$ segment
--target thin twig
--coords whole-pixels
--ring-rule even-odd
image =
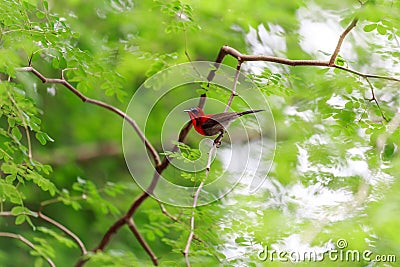
[[[156,256],[150,247],[140,233],[137,228],[132,218],[129,218],[126,222],[129,228],[133,233],[136,237],[137,239],[150,257],[154,265],[154,266],[158,266],[158,260]]]
[[[187,35],[187,30],[185,26],[184,27],[183,31],[184,33],[184,53],[189,62],[192,62],[191,58],[188,51],[187,44],[188,46]]]
[[[295,60],[277,57],[262,55],[248,55],[240,53],[239,51],[224,44],[221,48],[216,61],[217,62],[213,65],[217,68],[210,72],[208,79],[209,80],[213,78],[219,66],[226,55],[230,55],[237,59],[240,58],[243,62],[248,61],[263,61],[276,63],[285,65],[294,66],[316,66],[323,67],[336,68],[363,77],[382,79],[400,82],[400,79],[389,76],[370,74],[364,73],[341,66],[335,64],[331,65],[329,61],[311,60]]]
[[[224,132],[221,132],[218,137],[214,141],[213,145],[209,152],[208,159],[206,167],[205,178],[199,185],[194,195],[192,207],[192,214],[190,220],[190,232],[184,249],[182,253],[183,253],[187,267],[190,267],[189,254],[190,246],[194,236],[195,220],[195,211],[200,193],[209,175],[210,168],[213,156],[214,151],[219,145],[224,134]],[[240,64],[238,63],[237,71],[235,77],[231,97],[228,101],[227,105],[226,110],[229,110],[231,104],[234,96],[238,80],[237,78],[239,74],[240,70]]]
[[[104,102],[94,99],[87,97],[79,91],[66,80],[62,78],[61,79],[49,78],[46,77],[33,67],[29,66],[29,67],[18,68],[17,71],[30,72],[39,78],[43,83],[60,84],[64,86],[72,92],[77,96],[84,102],[93,104],[102,107],[115,113],[120,116],[128,122],[134,129],[140,138],[144,143],[146,147],[151,154],[154,160],[156,166],[160,165],[161,161],[159,156],[156,150],[145,136],[137,124],[132,118],[122,111],[115,107]]]
[[[170,213],[167,210],[164,205],[165,204],[163,204],[159,202],[159,206],[161,210],[161,212],[173,221],[176,222],[181,223],[181,221],[177,218],[179,217],[174,216]]]
[[[364,73],[354,70],[340,66],[336,65],[331,66],[333,67],[341,70],[346,71],[364,78],[372,78],[388,80],[399,82],[400,82],[400,79],[389,76],[387,76],[371,74]]]
[[[238,57],[238,61],[235,74],[233,85],[230,97],[227,104],[225,109],[224,112],[228,112],[231,105],[234,97],[237,96],[236,91],[238,81],[241,67],[242,62],[240,57],[239,59]]]
[[[183,222],[177,217],[173,215],[169,212],[168,211],[162,203],[159,203],[160,208],[162,213],[173,221],[177,223],[183,224]],[[203,240],[198,237],[199,236],[194,235],[193,238],[193,239],[199,241],[197,242],[206,243]]]
[[[48,199],[41,202],[40,203],[40,207],[42,208],[49,205],[56,203],[62,202],[63,200],[63,199],[59,197],[55,197],[57,198]],[[86,197],[84,193],[82,194],[77,196],[73,196],[69,198],[70,201],[79,200],[84,200]]]
[[[49,266],[54,267],[56,266],[52,260],[44,255],[40,250],[38,250],[34,244],[21,235],[7,232],[0,232],[0,236],[5,237],[7,237],[17,239],[21,241],[37,252],[42,258],[46,260],[49,265]]]
[[[65,72],[71,70],[77,70],[77,68],[66,68],[62,70],[61,75],[61,79],[64,80],[65,80]]]
[[[331,56],[329,63],[330,66],[333,66],[336,59],[338,55],[343,42],[348,33],[355,27],[358,21],[357,17],[356,19],[355,17],[352,21],[340,36],[338,42],[334,51],[332,55]]]
[[[370,86],[371,94],[372,97],[369,99],[367,100],[372,101],[374,101],[378,108],[380,112],[383,119],[388,122],[389,121],[384,114],[376,97],[374,92],[374,88],[372,84],[369,80],[370,79],[366,78],[365,79],[369,85]]]
[[[28,157],[31,162],[32,163],[33,163],[32,158],[32,154],[31,141],[27,123],[24,117],[23,112],[19,107],[15,100],[12,96],[10,92],[8,90],[7,94],[8,93],[9,98],[13,104],[16,108],[18,112],[18,116],[19,116],[22,122],[23,126],[24,127],[27,140],[28,150]]]
[[[199,186],[194,195],[193,203],[192,208],[193,208],[191,217],[190,222],[190,231],[186,244],[185,248],[183,252],[186,264],[187,267],[190,267],[189,254],[190,246],[194,235],[195,221],[195,209],[197,205],[198,198],[202,189],[204,185],[204,181],[202,181],[199,185]],[[213,145],[213,147],[216,147],[216,145]]]

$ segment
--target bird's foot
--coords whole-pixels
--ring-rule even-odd
[[[220,147],[221,143],[222,142],[218,139],[220,138],[218,138],[214,140],[214,144],[218,149]]]
[[[214,141],[214,145],[218,148],[220,147],[222,138],[224,133],[224,131],[221,131],[219,135]]]

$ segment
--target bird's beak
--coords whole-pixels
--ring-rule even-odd
[[[190,110],[182,110],[185,112],[190,112]]]

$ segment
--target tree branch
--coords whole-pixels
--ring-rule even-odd
[[[44,255],[43,254],[40,250],[38,250],[34,244],[25,238],[21,235],[12,233],[4,232],[0,232],[0,237],[7,237],[17,239],[21,241],[37,252],[40,256],[48,262],[49,266],[54,267],[56,266],[52,260]]]
[[[169,213],[165,207],[163,203],[159,202],[159,206],[161,210],[161,212],[173,221],[176,222],[181,223],[181,222],[178,217],[176,217]]]
[[[384,76],[380,75],[370,74],[364,73],[354,70],[340,66],[339,66],[335,64],[332,67],[343,70],[364,78],[372,78],[388,80],[399,82],[400,82],[400,79],[388,76]]]
[[[195,209],[197,205],[198,198],[202,189],[204,185],[204,181],[202,181],[199,186],[194,195],[193,203],[192,208],[193,208],[191,217],[190,222],[190,231],[183,253],[187,267],[190,267],[189,254],[190,246],[194,235],[195,221]],[[216,147],[216,144],[214,144],[213,147]],[[209,175],[206,175],[206,179],[208,176]]]
[[[129,228],[133,233],[141,245],[145,250],[150,257],[152,261],[155,266],[158,266],[158,260],[156,256],[152,250],[143,237],[138,230],[132,218],[129,218],[126,222]]]
[[[374,101],[378,108],[380,112],[383,119],[387,122],[389,121],[384,114],[376,97],[374,92],[374,88],[372,84],[369,80],[368,78],[365,78],[370,87],[371,92],[371,96],[372,95],[370,99],[367,100],[372,101]]]
[[[330,59],[329,64],[331,66],[333,66],[336,59],[338,55],[343,42],[348,33],[355,27],[358,21],[357,17],[356,19],[355,17],[352,21],[340,36],[336,47]]]
[[[142,192],[139,196],[131,205],[128,211],[121,217],[111,225],[96,248],[93,249],[94,252],[99,251],[103,251],[107,245],[110,241],[112,236],[117,233],[118,230],[131,218],[142,203],[153,193],[156,186],[162,173],[169,165],[171,160],[166,155],[161,162],[161,164],[157,165],[150,185],[146,191]],[[192,126],[192,123],[189,121],[179,133],[178,142],[184,142],[184,141]],[[199,101],[199,107],[203,108],[206,100],[206,95],[202,94]],[[80,258],[75,267],[80,267],[84,265],[89,259]],[[175,144],[172,151],[177,151],[178,148]],[[148,254],[152,259],[154,253]],[[133,224],[134,228],[136,226]]]
[[[89,98],[80,92],[73,86],[67,81],[63,78],[59,79],[47,78],[37,70],[30,66],[16,69],[17,71],[26,72],[31,72],[40,79],[43,83],[60,84],[67,88],[83,101],[89,103],[102,107],[115,113],[127,121],[134,129],[140,138],[144,143],[147,149],[151,154],[157,167],[160,163],[160,158],[156,150],[145,136],[137,124],[132,118],[122,111],[117,108],[113,106],[98,100]]]
[[[23,115],[23,114],[22,110],[21,110],[13,97],[10,92],[7,92],[10,100],[16,108],[18,112],[18,115],[22,121],[26,136],[27,140],[28,152],[28,157],[31,162],[32,163],[33,163],[32,158],[32,151],[30,135],[28,128],[28,125]]]
[[[243,61],[263,61],[276,63],[285,65],[294,66],[316,66],[323,67],[336,68],[344,71],[349,72],[362,77],[375,78],[395,81],[400,83],[400,79],[388,76],[379,75],[363,73],[358,71],[343,67],[335,64],[331,65],[329,61],[311,60],[295,60],[277,57],[261,55],[248,55],[242,54],[237,50],[231,47],[225,45],[221,47],[219,55],[218,54],[217,61],[222,60],[218,63],[221,63],[223,59],[226,55],[230,55],[237,59],[241,59]],[[213,70],[214,72],[217,70]]]
[[[239,56],[234,79],[234,80],[231,94],[225,109],[224,112],[228,112],[231,105],[234,97],[237,96],[236,91],[238,81],[241,67],[242,62],[240,57]]]
[[[177,223],[183,224],[183,222],[177,217],[168,212],[164,205],[161,203],[159,203],[160,208],[162,213],[173,221]],[[193,238],[193,239],[203,243],[206,243],[198,237],[199,236],[194,235]]]

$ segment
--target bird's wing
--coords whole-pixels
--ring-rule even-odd
[[[231,121],[232,121],[237,118],[238,118],[238,116],[236,112],[228,112],[224,113],[221,113],[210,116],[211,122],[209,122],[213,124],[216,122],[212,123],[212,121],[216,121],[217,122],[225,127],[227,127]]]

